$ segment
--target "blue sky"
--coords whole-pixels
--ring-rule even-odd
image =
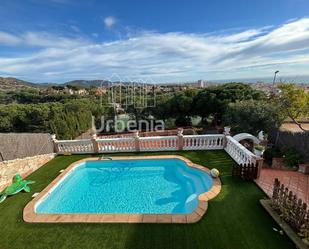
[[[109,0],[102,1],[94,0],[83,1],[73,0],[0,0],[0,75],[16,77],[35,82],[63,82],[74,79],[100,79],[166,82],[187,81],[200,79],[204,80],[267,77],[277,70],[283,75],[308,75],[309,61],[309,0],[218,0],[214,1],[206,0],[171,0],[167,1],[159,0],[154,1],[136,0],[125,1]]]

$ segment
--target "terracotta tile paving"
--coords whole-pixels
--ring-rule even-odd
[[[276,177],[277,178],[278,178],[281,183],[283,184],[296,194],[296,195],[304,201],[309,204],[309,175],[305,175],[301,173],[293,171],[286,171],[270,169],[262,169],[261,172],[259,179],[256,180],[256,182],[263,190],[269,197],[271,197],[273,188],[273,183]]]

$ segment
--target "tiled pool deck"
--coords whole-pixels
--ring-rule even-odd
[[[300,198],[308,204],[309,204],[309,175],[305,175],[301,173],[292,171],[285,171],[281,170],[267,169],[263,168],[261,171],[259,179],[256,180],[256,182],[270,198],[272,196],[273,186],[273,185],[275,178],[278,178],[280,182],[286,186],[287,187],[293,192]]]
[[[35,206],[38,201],[49,193],[52,188],[68,173],[77,165],[85,161],[94,160],[98,160],[101,158],[87,158],[82,160],[81,160],[74,163],[67,168],[54,180],[37,196],[25,206],[23,213],[23,218],[26,222],[49,223],[194,223],[199,221],[206,212],[208,207],[208,201],[218,195],[221,189],[221,182],[219,178],[213,179],[213,187],[208,191],[199,195],[199,205],[192,213],[188,214],[39,214],[35,213]],[[147,159],[176,158],[185,161],[189,167],[196,168],[209,173],[209,169],[203,166],[193,163],[185,157],[172,155],[170,156],[159,156],[129,157],[111,157],[115,160],[126,160]]]

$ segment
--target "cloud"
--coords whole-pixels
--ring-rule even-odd
[[[254,38],[255,37],[260,35],[264,33],[265,33],[265,28],[261,29],[253,29],[247,30],[239,33],[228,35],[226,35],[221,37],[221,42],[240,42],[247,41]]]
[[[112,16],[107,16],[109,17],[105,17],[104,20],[105,27],[110,29],[111,28],[116,24],[117,20],[116,18]]]
[[[22,34],[16,35],[3,32],[0,31],[0,45],[13,46],[21,46],[25,47],[29,46],[42,47],[74,47],[83,45],[86,43],[85,39],[79,38],[73,38],[65,37],[45,32],[26,32]]]
[[[1,32],[0,30],[0,44],[9,45],[16,45],[21,43],[21,39],[14,35],[4,32]]]
[[[24,56],[0,56],[0,70],[7,75],[17,76],[36,81],[63,81],[80,78],[85,79],[103,78],[107,79],[116,74],[123,78],[139,79],[149,77],[159,82],[168,81],[181,81],[201,79],[219,79],[249,77],[262,77],[270,75],[277,69],[288,75],[306,74],[309,67],[309,18],[302,19],[294,20],[277,27],[264,27],[226,34],[192,34],[177,32],[164,33],[148,32],[143,32],[131,35],[126,39],[118,40],[111,42],[95,42],[79,38],[58,36],[53,34],[43,33],[27,32],[18,36],[6,33],[0,33],[0,43],[13,46],[31,46],[38,47],[35,51]]]

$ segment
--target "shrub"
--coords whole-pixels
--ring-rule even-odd
[[[284,160],[287,166],[290,167],[298,167],[299,163],[301,163],[303,162],[303,158],[302,157],[295,149],[291,148],[288,148],[283,151],[284,155]]]
[[[269,165],[272,163],[272,159],[275,157],[284,157],[284,161],[287,166],[290,167],[296,167],[301,163],[303,162],[303,158],[295,149],[287,147],[281,150],[279,148],[273,147],[275,148],[267,148],[264,152],[263,156],[265,160]]]
[[[264,151],[263,156],[266,162],[270,165],[271,165],[272,161],[273,158],[276,157],[282,157],[283,155],[281,151],[277,148],[268,148]]]
[[[192,126],[191,118],[189,117],[183,117],[179,116],[181,117],[177,117],[175,121],[175,125],[178,127],[183,127]]]

